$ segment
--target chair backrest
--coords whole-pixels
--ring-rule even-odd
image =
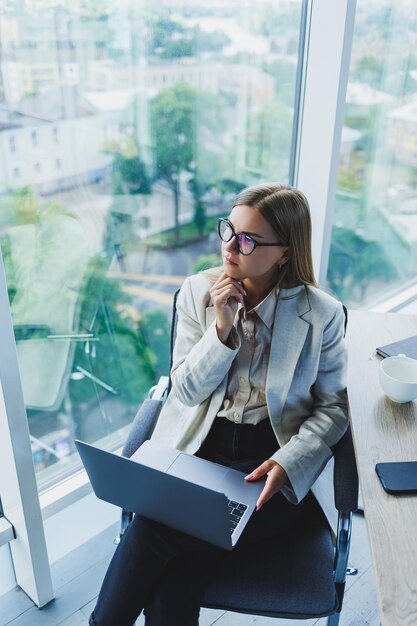
[[[346,334],[348,319],[348,312],[347,308],[343,303],[342,306],[344,314],[345,319],[344,324],[344,334]]]
[[[335,462],[334,469],[334,482],[335,506],[338,511],[348,511],[355,512],[358,508],[358,503],[359,481],[350,425],[342,438],[332,447],[332,451]]]
[[[173,354],[177,330],[178,317],[177,312],[177,301],[180,290],[179,288],[174,294],[173,298],[172,311],[171,331],[170,338],[170,357],[169,376],[173,365]],[[168,393],[171,389],[171,378],[169,378]]]

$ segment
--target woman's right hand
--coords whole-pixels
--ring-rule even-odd
[[[242,284],[223,272],[210,290],[210,294],[213,302],[216,314],[216,326],[219,339],[224,343],[226,343],[232,328],[238,306],[238,304],[244,302],[244,298],[247,294]]]

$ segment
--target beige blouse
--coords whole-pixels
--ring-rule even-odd
[[[240,424],[256,424],[268,417],[265,390],[270,347],[278,293],[275,287],[261,303],[247,313],[244,305],[240,305],[237,312],[234,328],[228,343],[239,349],[230,369],[228,377],[227,390],[218,416],[223,417]]]

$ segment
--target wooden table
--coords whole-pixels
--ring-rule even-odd
[[[349,352],[348,389],[351,422],[362,497],[375,575],[381,626],[417,625],[417,495],[395,496],[387,494],[383,489],[374,470],[376,462],[403,460],[417,460],[417,401],[404,404],[394,403],[385,396],[379,384],[379,366],[381,358],[374,353],[375,347],[417,334],[417,316],[391,313],[372,313],[364,311],[350,311],[347,332],[347,340]]]

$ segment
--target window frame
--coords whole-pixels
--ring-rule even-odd
[[[7,293],[7,286],[2,257],[0,257],[0,322],[2,350],[0,352],[0,439],[2,443],[2,453],[0,457],[0,489],[3,513],[6,520],[13,528],[13,537],[10,541],[10,551],[17,584],[22,588],[38,607],[44,606],[54,597],[44,529],[43,525],[31,450],[28,424],[18,369],[16,346],[10,309]],[[10,532],[10,528],[5,528],[5,533]]]
[[[337,175],[340,153],[341,138],[344,119],[345,104],[356,7],[356,0],[319,0],[307,2],[304,53],[300,70],[300,110],[294,145],[294,173],[293,184],[301,189],[309,201],[314,226],[312,246],[314,268],[319,284],[324,285],[326,281],[331,239]]]

